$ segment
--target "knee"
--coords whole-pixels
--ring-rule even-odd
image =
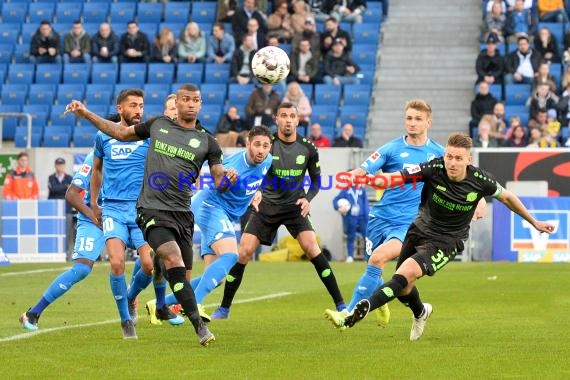
[[[370,257],[369,262],[368,260],[369,264],[370,264],[383,269],[387,261],[380,253],[373,253]]]

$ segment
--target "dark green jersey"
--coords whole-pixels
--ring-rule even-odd
[[[454,182],[449,178],[445,169],[445,164],[443,158],[438,158],[425,163],[404,169],[401,172],[407,182],[424,181],[419,212],[413,223],[422,231],[429,236],[453,236],[463,240],[467,238],[471,220],[480,199],[486,196],[499,196],[502,191],[502,187],[490,173],[471,165],[467,167],[467,177],[459,182]]]
[[[295,204],[299,198],[307,198],[310,202],[318,192],[318,186],[320,174],[320,165],[318,151],[314,144],[305,138],[298,135],[296,141],[290,143],[280,140],[275,133],[271,150],[273,158],[272,164],[265,178],[262,195],[263,195],[263,201],[277,205],[288,205]],[[305,182],[305,174],[307,170],[311,181],[310,188],[306,194],[303,185],[310,185]]]
[[[138,200],[138,206],[150,209],[178,211],[188,211],[190,207],[190,199],[192,195],[192,187],[200,173],[203,162],[208,161],[210,166],[222,163],[222,152],[216,140],[210,135],[201,130],[193,128],[183,128],[167,117],[157,117],[135,126],[135,131],[142,140],[150,137],[151,141],[146,158],[144,178],[141,193]]]

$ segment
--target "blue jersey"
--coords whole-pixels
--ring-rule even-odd
[[[75,174],[72,180],[72,184],[84,190],[85,190],[84,203],[90,208],[90,185],[93,162],[93,154],[91,151],[86,157],[81,167]],[[78,212],[78,220],[89,221],[91,220],[83,214]],[[101,199],[101,193],[99,196],[98,203],[100,203]]]
[[[202,203],[219,208],[223,209],[232,222],[237,222],[247,209],[255,193],[259,188],[272,163],[273,158],[270,153],[261,164],[255,165],[247,162],[247,150],[242,150],[224,159],[223,164],[224,168],[234,168],[238,174],[237,183],[224,193],[213,190],[201,190],[192,200],[193,207],[199,207]]]
[[[375,175],[380,170],[385,173],[397,172],[403,169],[443,156],[444,147],[430,139],[422,146],[409,145],[404,136],[393,140],[382,146],[378,150],[365,160],[361,167],[369,174]],[[370,216],[391,223],[398,223],[408,225],[413,221],[417,214],[420,201],[423,183],[418,182],[386,188],[382,197],[370,210]]]
[[[145,161],[149,145],[148,139],[134,142],[121,142],[101,132],[98,132],[95,139],[95,146],[94,155],[103,160],[103,181],[101,190],[103,201],[108,200],[137,200],[141,189],[144,172]]]

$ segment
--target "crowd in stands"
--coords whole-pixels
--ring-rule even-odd
[[[563,0],[482,0],[483,16],[481,36],[481,50],[475,63],[477,76],[476,94],[471,104],[471,119],[469,126],[476,147],[537,147],[544,148],[570,146],[569,128],[570,110],[570,33],[569,25],[570,3]]]
[[[63,85],[84,84],[80,98],[92,105],[103,105],[89,100],[95,85],[115,84],[111,92],[115,95],[126,86],[139,84],[143,88],[174,83],[168,89],[168,93],[175,91],[179,82],[190,80],[213,91],[205,94],[204,108],[209,105],[217,89],[206,87],[210,84],[222,84],[219,112],[205,112],[210,131],[221,135],[233,132],[231,138],[224,139],[224,146],[240,146],[249,127],[259,124],[273,126],[272,116],[279,102],[286,100],[298,105],[301,116],[300,124],[308,137],[314,123],[322,126],[321,133],[337,146],[362,146],[366,125],[361,116],[363,110],[367,115],[378,47],[380,22],[388,13],[388,0],[374,1],[370,0],[274,1],[256,0],[205,2],[127,3],[104,1],[98,3],[99,9],[77,2],[77,19],[62,21],[58,3],[42,10],[41,19],[33,2],[18,4],[26,10],[17,24],[19,10],[9,5],[2,5],[2,21],[21,28],[22,32],[14,46],[17,51],[0,65],[0,75],[3,80],[1,112],[12,112],[16,103],[22,107],[15,112],[33,112],[32,87],[41,84],[55,84],[53,102],[46,118],[33,114],[34,124],[44,122],[42,128],[34,126],[34,135],[39,129],[58,125],[63,120],[50,117],[55,107],[63,105],[73,94],[59,97]],[[282,47],[291,57],[291,70],[287,82],[271,86],[259,84],[251,72],[250,63],[256,51],[267,45]],[[38,75],[43,65],[59,65],[57,81],[48,81]],[[31,80],[18,80],[17,68],[27,69],[26,64],[33,64]],[[3,136],[16,138],[16,147],[24,144],[28,136],[16,129],[11,137],[9,132]],[[77,82],[67,76],[67,68],[86,71]],[[350,113],[341,114],[341,105],[366,107]],[[28,84],[27,94],[21,100],[15,84]],[[153,93],[153,105],[163,104],[166,98]],[[161,80],[155,72],[159,67],[167,73]],[[114,64],[115,69],[101,69],[101,64]],[[173,65],[170,71],[157,64]],[[29,45],[28,51],[21,50],[24,43]],[[112,77],[108,83],[104,81],[105,74]],[[33,145],[41,145],[40,140],[33,139]],[[235,89],[234,84],[243,86],[241,91]],[[82,122],[73,120],[71,128]],[[232,92],[242,92],[232,98]],[[148,106],[144,116],[150,116]],[[159,107],[151,107],[156,114]],[[199,67],[198,72],[188,67]]]

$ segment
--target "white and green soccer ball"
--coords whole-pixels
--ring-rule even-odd
[[[256,52],[251,63],[251,68],[253,73],[260,83],[265,84],[273,84],[278,83],[286,79],[290,71],[290,60],[286,52],[277,47],[271,46],[267,46]]]

